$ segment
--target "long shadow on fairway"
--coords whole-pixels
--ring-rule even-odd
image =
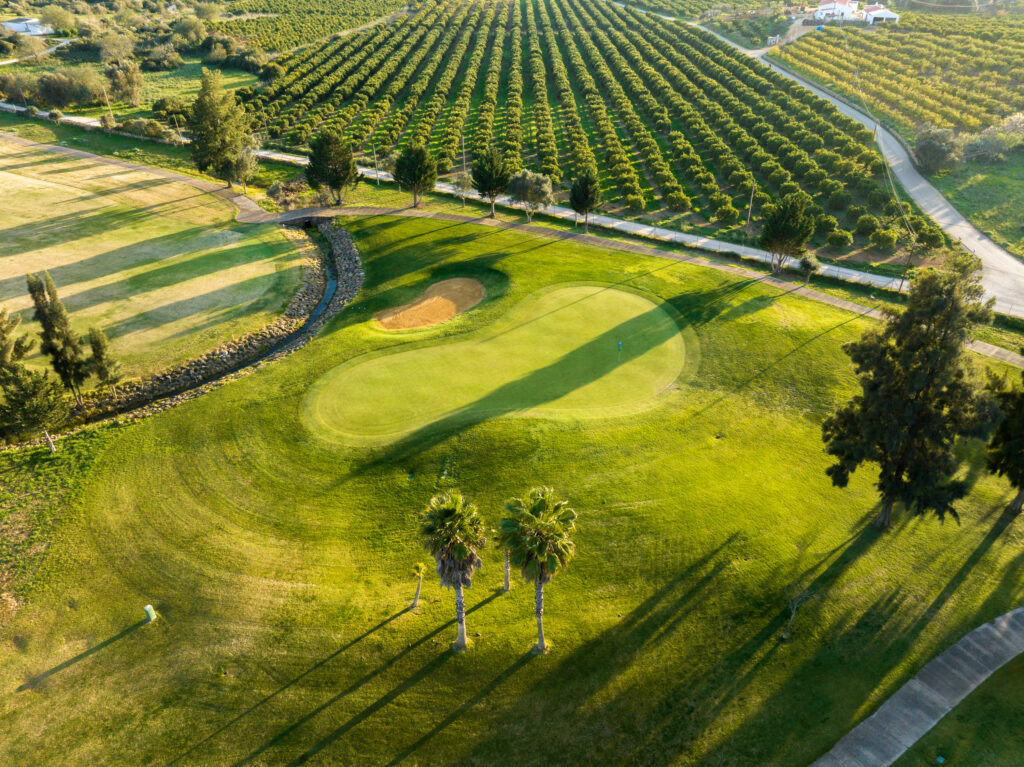
[[[95,645],[87,650],[27,681],[17,688],[18,692],[34,688],[51,676],[83,660],[132,633],[147,623],[145,619],[127,627],[118,633]]]
[[[388,763],[387,767],[393,767],[410,756],[434,737],[460,718],[464,714],[491,694],[507,680],[538,655],[532,651],[528,651],[491,681],[463,703],[428,732],[396,756]]]
[[[314,718],[385,672],[398,661],[423,644],[456,623],[454,618],[437,627],[358,679],[341,691],[294,721],[245,757],[234,763],[233,767],[240,767],[249,763],[270,748],[279,743]],[[394,699],[441,665],[452,653],[447,652],[437,657],[422,669],[375,703],[365,709],[342,726],[345,732]],[[497,591],[466,610],[467,615],[482,608],[500,596],[501,592]],[[345,733],[336,731],[329,737],[332,742]]]
[[[744,620],[753,633],[737,636],[725,629],[699,637],[695,648],[683,623],[700,605],[702,595],[728,587],[729,548],[736,534],[687,567],[615,625],[591,641],[577,648],[506,710],[494,714],[488,734],[457,762],[488,765],[497,753],[509,764],[671,764],[695,740],[704,736],[723,708],[742,696],[760,670],[770,663],[781,644],[780,635],[788,617],[784,596],[747,608],[760,614]],[[882,532],[868,527],[820,560],[805,588],[821,596],[828,592],[843,573],[869,551]],[[601,692],[640,657],[653,664],[663,654],[681,659],[675,664],[660,663],[660,678],[634,680],[600,705],[594,705]],[[571,732],[562,727],[543,727],[543,722],[571,722]],[[584,750],[566,748],[571,743],[587,742]],[[727,763],[755,764],[760,762],[739,760]],[[532,734],[523,740],[524,729]]]
[[[670,304],[662,304],[634,317],[603,333],[564,355],[555,362],[499,387],[488,394],[401,438],[381,456],[353,470],[352,475],[359,475],[374,470],[381,465],[409,459],[439,444],[453,434],[494,418],[514,412],[526,411],[565,396],[601,378],[673,338],[681,331],[674,319],[677,315]],[[620,359],[606,353],[608,349],[614,349],[619,342],[623,343]],[[670,321],[663,320],[667,314]]]
[[[390,616],[351,640],[317,662],[279,688],[251,706],[190,747],[184,752],[167,763],[167,767],[176,764],[244,718],[288,689],[304,678],[388,624],[410,611],[410,608],[406,608]]]
[[[82,238],[101,234],[151,220],[151,214],[145,210],[133,208],[121,210],[104,209],[85,211],[50,216],[43,220],[31,222],[0,230],[0,242],[4,243],[3,258],[15,256],[29,251],[66,244]]]

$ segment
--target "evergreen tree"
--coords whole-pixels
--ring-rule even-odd
[[[89,331],[89,339],[92,355],[89,361],[89,366],[100,382],[116,391],[116,385],[121,379],[120,365],[112,355],[107,337],[101,328],[93,327]]]
[[[601,204],[601,194],[599,181],[596,169],[588,164],[580,176],[576,177],[571,185],[569,201],[572,208],[576,213],[584,216],[585,224],[584,232],[589,233],[589,214]]]
[[[989,471],[1000,476],[1005,476],[1017,493],[1010,505],[1010,510],[1016,513],[1020,513],[1024,504],[1024,388],[1011,388],[1006,385],[1005,379],[994,379],[992,383],[1001,416],[988,444],[987,453],[987,462]]]
[[[132,59],[123,59],[107,67],[105,73],[111,84],[111,95],[116,99],[134,106],[139,106],[142,101],[144,82],[143,76],[138,63]]]
[[[0,429],[5,438],[30,437],[42,432],[51,452],[56,452],[56,447],[49,432],[66,421],[69,413],[67,402],[59,384],[50,378],[47,372],[30,371],[21,364],[16,364],[0,372],[0,388],[5,396],[0,406]]]
[[[436,163],[423,144],[418,143],[407,146],[395,160],[393,176],[400,187],[404,186],[409,188],[413,195],[413,207],[418,207],[422,195],[433,190],[436,181],[437,173]]]
[[[258,169],[258,160],[255,154],[257,146],[254,138],[249,145],[244,146],[225,168],[225,176],[227,181],[243,184],[243,194],[247,194],[247,183],[255,174]]]
[[[252,149],[255,145],[248,119],[244,109],[238,104],[233,92],[224,89],[221,72],[203,68],[200,91],[192,107],[189,122],[192,137],[190,148],[193,161],[200,171],[211,172],[231,185],[240,158],[247,149]]]
[[[990,421],[984,401],[969,378],[963,350],[972,326],[991,319],[990,303],[984,303],[977,260],[965,254],[955,258],[946,270],[923,270],[915,273],[905,311],[888,310],[885,325],[868,330],[860,340],[843,346],[853,362],[862,391],[823,422],[823,436],[827,452],[838,460],[826,471],[835,486],[846,487],[851,474],[865,461],[879,464],[877,486],[882,506],[874,524],[888,528],[896,501],[917,514],[933,511],[941,518],[947,513],[957,515],[951,505],[966,493],[965,483],[951,479],[958,467],[953,449],[956,438],[983,435]]]
[[[490,218],[495,216],[495,201],[497,196],[507,189],[510,179],[510,173],[503,156],[496,147],[492,146],[477,158],[472,167],[472,176],[474,187],[482,197],[490,200],[491,204]]]
[[[3,307],[0,311],[0,373],[9,369],[24,358],[33,346],[33,342],[26,336],[15,336],[21,323],[20,315],[9,316],[7,308]]]
[[[41,352],[50,358],[52,366],[66,389],[72,392],[81,405],[81,384],[88,378],[89,372],[79,337],[73,331],[68,313],[58,295],[56,286],[47,271],[42,279],[32,274],[27,275],[28,288],[35,307],[34,319],[40,323]]]
[[[311,187],[317,189],[325,186],[334,192],[336,202],[342,205],[342,191],[358,181],[358,172],[351,146],[338,128],[327,128],[309,142],[311,151],[309,164],[306,168],[305,175]]]
[[[787,257],[798,258],[804,251],[806,243],[814,232],[815,226],[815,219],[810,210],[811,199],[805,192],[791,192],[775,203],[764,206],[762,228],[759,243],[760,247],[769,252],[772,257],[771,263],[773,271],[780,272]]]

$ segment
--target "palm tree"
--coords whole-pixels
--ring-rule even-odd
[[[458,625],[458,638],[453,647],[457,652],[466,649],[465,607],[463,588],[471,586],[472,574],[481,567],[482,562],[476,551],[486,544],[484,523],[476,507],[456,491],[433,496],[420,517],[422,535],[425,548],[435,559],[440,582],[443,587],[454,588],[456,600],[456,614]]]
[[[525,580],[534,583],[536,588],[535,605],[538,633],[537,651],[543,654],[547,650],[543,628],[543,609],[544,587],[558,571],[567,567],[575,553],[575,545],[570,536],[575,530],[576,511],[568,507],[568,500],[556,500],[554,490],[546,486],[530,489],[527,499],[513,498],[506,502],[505,509],[509,516],[501,520],[498,530],[500,544],[510,552],[511,562],[520,567]]]
[[[418,605],[418,601],[420,596],[423,576],[426,571],[426,567],[422,562],[414,564],[413,573],[417,578],[417,586],[413,601],[409,608],[410,610],[415,609]]]

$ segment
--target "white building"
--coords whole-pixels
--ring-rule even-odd
[[[822,0],[819,4],[818,8],[814,15],[815,19],[821,21],[846,21],[858,19],[858,4],[857,0]]]
[[[22,17],[2,22],[3,29],[8,32],[15,32],[19,34],[34,36],[39,36],[52,34],[55,30],[43,24],[36,18]]]
[[[874,4],[864,8],[863,15],[864,20],[872,25],[879,23],[898,23],[899,19],[899,15],[879,4]]]

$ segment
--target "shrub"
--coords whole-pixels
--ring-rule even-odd
[[[739,212],[731,203],[726,203],[716,209],[714,216],[719,223],[726,224],[733,224],[738,220]]]
[[[850,221],[855,222],[862,216],[867,215],[869,212],[867,207],[862,205],[851,205],[847,211],[847,216]]]
[[[894,249],[898,240],[898,233],[893,229],[878,229],[871,233],[870,240],[871,244],[876,248],[882,250],[890,250]]]
[[[828,215],[819,215],[816,220],[816,233],[823,234],[831,233],[837,230],[838,226],[838,221],[834,216]]]
[[[835,210],[843,210],[849,205],[852,199],[850,192],[844,189],[839,189],[829,195],[828,201],[829,207]]]
[[[25,115],[30,118],[34,118],[38,117],[39,113],[39,109],[34,106],[28,106],[25,110]]]
[[[853,243],[853,234],[847,230],[841,229],[836,229],[828,234],[827,241],[830,246],[836,249],[840,249],[848,247]]]
[[[51,109],[49,112],[49,118],[55,122],[59,122],[64,116],[62,112],[58,109]]]
[[[855,230],[857,234],[864,235],[869,235],[879,230],[880,226],[879,218],[872,215],[869,214],[860,216],[857,220]]]
[[[626,207],[633,211],[639,211],[643,210],[645,203],[643,196],[636,194],[629,194],[624,199],[624,203]]]

